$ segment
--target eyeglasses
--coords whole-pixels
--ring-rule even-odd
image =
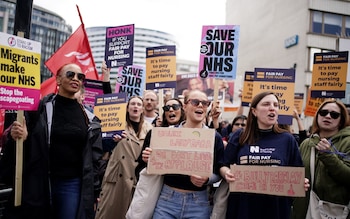
[[[196,99],[190,99],[186,102],[188,103],[192,103],[190,104],[194,106],[199,106],[200,102],[201,103],[203,107],[210,107],[208,106],[212,103],[209,101],[207,101],[203,100],[203,101]]]
[[[330,114],[331,118],[335,119],[339,118],[339,117],[341,114],[337,112],[333,111],[324,110],[320,110],[318,113],[320,116],[325,117],[327,114],[328,116],[328,112]]]
[[[240,126],[245,127],[247,125],[244,123],[234,123],[234,126]]]
[[[84,82],[85,80],[85,75],[83,73],[74,73],[76,72],[71,71],[67,71],[66,73],[66,77],[71,80],[76,76],[74,75],[78,74],[77,75],[78,80]]]
[[[178,110],[182,107],[181,106],[180,104],[174,104],[170,105],[166,105],[162,107],[165,112],[169,111],[171,107],[173,110]]]

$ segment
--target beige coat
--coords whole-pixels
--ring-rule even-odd
[[[102,190],[100,194],[100,201],[97,207],[95,219],[125,219],[125,215],[131,202],[134,190],[137,182],[135,174],[135,169],[138,164],[137,160],[141,152],[144,140],[147,133],[152,127],[146,120],[143,124],[139,139],[131,127],[127,127],[128,136],[120,141],[114,149],[108,163],[102,184]]]

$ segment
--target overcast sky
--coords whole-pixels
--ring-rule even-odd
[[[174,35],[180,44],[180,50],[177,56],[180,59],[186,59],[198,62],[202,25],[225,25],[225,8],[226,0],[131,0],[100,0],[96,1],[82,0],[58,0],[33,0],[33,4],[43,7],[56,13],[64,18],[68,24],[72,25],[74,32],[80,24],[80,21],[76,7],[78,5],[86,28],[94,26],[118,26],[130,24],[135,24],[135,28],[146,28],[153,29],[169,33]]]

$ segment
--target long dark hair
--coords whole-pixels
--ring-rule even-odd
[[[185,113],[183,109],[183,105],[180,99],[176,98],[170,98],[172,99],[168,99],[164,104],[164,107],[168,101],[173,100],[177,101],[180,106],[181,106],[180,111],[181,109],[181,114],[180,118],[178,122],[178,124],[183,121],[185,120]],[[164,110],[162,117],[162,127],[168,127],[169,125],[168,121],[167,121],[165,116],[165,112]]]
[[[126,122],[129,127],[133,127],[132,124],[128,110],[129,105],[131,100],[135,98],[139,98],[141,100],[142,104],[143,107],[143,104],[144,106],[142,97],[138,96],[134,96],[130,97],[130,98],[127,103],[126,110]],[[138,138],[140,133],[141,132],[143,123],[144,123],[144,118],[143,113],[142,111],[140,118],[140,120],[137,133],[136,134]]]
[[[278,97],[272,92],[268,91],[257,94],[252,100],[248,116],[247,118],[246,127],[243,131],[240,137],[239,141],[240,145],[244,145],[246,143],[250,144],[254,144],[258,139],[259,135],[259,129],[257,121],[257,117],[252,113],[252,109],[255,109],[261,100],[265,97],[269,95],[273,95],[276,97],[277,101],[279,101]],[[277,126],[279,125],[274,125],[272,129],[275,133],[279,133],[286,132],[288,131],[282,129]]]

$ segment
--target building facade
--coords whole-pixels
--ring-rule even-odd
[[[135,28],[134,35],[134,45],[133,64],[145,67],[146,63],[146,47],[152,47],[168,45],[175,45],[178,51],[178,43],[173,35],[161,31],[142,28]],[[99,72],[101,72],[102,63],[105,57],[106,26],[100,26],[96,27],[90,27],[86,28],[86,30],[96,66]],[[117,69],[113,68],[111,71],[111,79],[112,87],[114,88]]]
[[[238,59],[237,73],[243,76],[245,71],[254,71],[255,68],[295,68],[296,73],[295,90],[296,93],[304,93],[304,103],[311,84],[313,61],[313,57],[314,53],[338,51],[339,39],[350,39],[350,0],[262,0],[258,1],[252,0],[241,1],[235,0],[227,0],[226,5],[226,23],[231,24],[240,25],[240,33]],[[344,102],[350,101],[350,94],[346,93],[349,97],[345,98]],[[305,121],[307,125],[311,122]]]
[[[47,78],[51,77],[51,72],[46,68],[44,64],[47,59],[61,46],[72,33],[72,29],[71,25],[68,25],[64,19],[60,16],[53,12],[39,6],[33,5],[31,20],[30,39],[36,41],[41,42],[41,81],[45,81]],[[16,0],[2,0],[0,3],[0,31],[10,34],[14,34],[14,29],[16,6]]]

